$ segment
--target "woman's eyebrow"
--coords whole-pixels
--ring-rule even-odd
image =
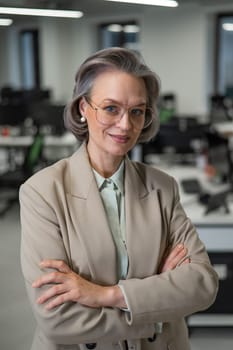
[[[119,101],[115,100],[116,99],[107,98],[103,100],[102,103],[115,103],[117,104],[125,106],[124,105],[124,104]],[[144,106],[146,105],[146,102],[142,101],[140,101],[140,102],[132,104],[133,105],[129,105],[129,107]]]

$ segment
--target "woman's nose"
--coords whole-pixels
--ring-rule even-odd
[[[118,123],[118,124],[122,129],[127,130],[131,129],[132,127],[131,118],[130,120],[129,112],[126,110],[125,110]]]

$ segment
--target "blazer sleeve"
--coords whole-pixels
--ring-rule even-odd
[[[179,195],[177,182],[169,176],[170,180],[168,197],[161,200],[161,209],[166,221],[166,227],[167,233],[163,232],[163,236],[167,238],[169,246],[174,247],[179,243],[183,244],[187,247],[190,263],[178,266],[173,270],[158,274],[157,272],[152,276],[141,279],[134,278],[120,281],[120,283],[123,287],[128,303],[130,312],[125,315],[129,325],[144,324],[147,322],[170,322],[209,307],[215,300],[218,288],[218,276],[211,265],[204,245],[199,238],[194,226],[186,215],[181,205]]]
[[[61,259],[65,261],[70,265],[70,262],[55,212],[48,202],[31,184],[26,183],[20,187],[21,227],[22,232],[21,239],[21,264],[27,291],[31,304],[34,313],[39,327],[45,335],[47,337],[56,344],[75,344],[97,342],[102,339],[106,341],[117,341],[127,339],[134,339],[151,337],[154,332],[154,326],[148,322],[143,325],[129,325],[126,321],[123,310],[111,308],[91,308],[72,302],[66,303],[50,311],[46,311],[43,305],[37,305],[36,300],[42,291],[50,286],[44,286],[40,288],[32,288],[31,283],[43,273],[39,267],[39,263],[44,259],[50,258],[55,259]]]

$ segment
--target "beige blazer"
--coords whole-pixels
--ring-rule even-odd
[[[217,276],[210,264],[204,245],[200,240],[194,227],[183,211],[179,199],[177,185],[173,178],[154,168],[133,162],[126,158],[125,177],[125,198],[127,247],[129,259],[129,267],[127,279],[122,282],[131,312],[110,308],[89,308],[76,303],[67,303],[51,311],[46,311],[43,305],[37,305],[35,301],[42,290],[32,288],[31,283],[42,273],[39,267],[40,260],[48,258],[65,260],[73,270],[92,281],[104,285],[112,285],[118,283],[117,278],[116,251],[99,193],[89,162],[85,144],[73,155],[35,174],[20,189],[22,237],[21,244],[21,263],[29,297],[38,325],[31,350],[68,350],[99,349],[103,350],[126,349],[124,340],[128,340],[129,349],[154,350],[190,350],[184,317],[207,307],[214,301],[217,290]],[[181,242],[188,248],[191,263],[178,267],[172,271],[158,274],[158,269],[165,252],[169,246],[174,246]],[[163,322],[163,333],[154,337],[154,326],[155,322]]]

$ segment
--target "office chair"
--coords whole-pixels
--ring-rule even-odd
[[[208,152],[208,163],[214,168],[216,172],[216,176],[221,183],[230,183],[232,186],[233,184],[232,174],[233,170],[232,151],[230,145],[230,139],[226,138],[221,135],[212,127],[206,133],[206,137]]]
[[[168,94],[164,94],[160,96],[158,104],[159,114],[159,118],[161,123],[165,123],[171,120],[175,115],[177,107],[176,106],[176,95],[172,93]]]
[[[28,149],[26,154],[22,165],[13,170],[9,170],[4,173],[0,175],[0,192],[8,190],[9,194],[10,195],[6,194],[2,199],[0,195],[0,201],[3,202],[3,208],[0,209],[0,217],[4,215],[11,207],[14,203],[18,202],[18,193],[20,185],[25,181],[37,170],[42,167],[43,161],[42,155],[43,145],[43,136],[38,132],[37,132],[31,145]],[[11,194],[13,190],[13,195]]]
[[[232,121],[233,119],[233,100],[232,98],[225,95],[221,95],[217,94],[216,95],[212,95],[210,98],[210,119],[211,123],[216,123],[226,121]]]

